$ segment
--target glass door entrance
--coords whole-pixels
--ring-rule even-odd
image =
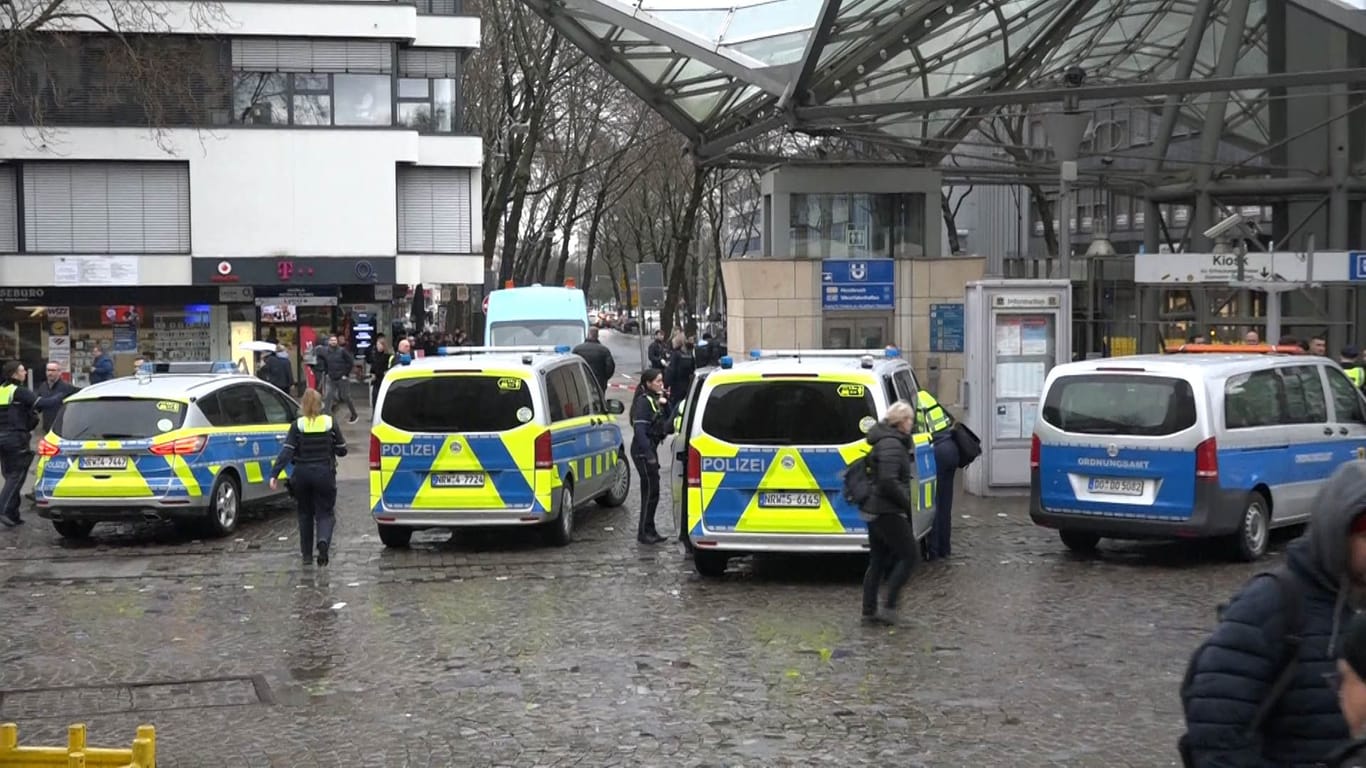
[[[823,320],[823,347],[827,349],[876,349],[885,348],[890,342],[890,317],[874,314],[873,316],[826,316]]]

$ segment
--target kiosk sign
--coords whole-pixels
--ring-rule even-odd
[[[860,260],[831,259],[822,261],[822,309],[828,311],[888,311],[895,309],[895,262],[890,259]]]

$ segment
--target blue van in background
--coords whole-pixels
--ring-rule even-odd
[[[1340,464],[1366,455],[1366,400],[1335,363],[1322,357],[1243,354],[1166,354],[1077,362],[1055,367],[1046,380],[1031,447],[1031,519],[1037,524],[1058,530],[1065,546],[1076,551],[1093,551],[1101,537],[1122,539],[1228,537],[1238,558],[1254,561],[1266,552],[1270,529],[1309,522],[1316,492]]]
[[[493,290],[488,297],[484,342],[485,346],[577,346],[586,339],[589,326],[586,300],[582,290],[570,287],[543,286],[537,285]]]

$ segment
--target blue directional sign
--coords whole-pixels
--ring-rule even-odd
[[[1366,281],[1366,252],[1349,252],[1348,257],[1349,279],[1352,281]]]
[[[895,262],[890,259],[860,260],[831,259],[822,261],[822,309],[829,311],[868,310],[893,310],[895,306]]]
[[[930,351],[940,353],[962,353],[964,349],[964,305],[960,303],[930,304]]]

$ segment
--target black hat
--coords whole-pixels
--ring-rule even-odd
[[[1341,349],[1341,357],[1348,359],[1356,359],[1360,354],[1360,350],[1355,345],[1347,345]]]
[[[1342,635],[1338,653],[1339,658],[1345,660],[1352,669],[1359,677],[1366,679],[1366,614],[1357,613],[1348,622]]]

